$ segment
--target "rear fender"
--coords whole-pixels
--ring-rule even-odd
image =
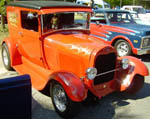
[[[121,59],[125,58],[129,59],[130,67],[129,65],[128,71],[124,71],[119,74],[118,78],[120,78],[119,81],[119,86],[120,84],[119,88],[120,86],[119,90],[122,91],[126,90],[128,88],[135,77],[137,75],[144,76],[148,76],[149,74],[148,68],[146,66],[142,61],[134,57],[130,56],[125,56],[118,59],[122,60]]]
[[[11,42],[10,38],[5,38],[3,42],[1,43],[4,44],[5,42],[8,47],[9,53],[10,54],[11,66],[17,65],[22,63],[21,60],[21,56],[17,49],[16,43],[15,45],[13,42]]]
[[[79,102],[84,100],[87,96],[87,90],[84,85],[83,81],[78,77],[70,73],[64,72],[59,72],[52,74],[50,78],[51,79],[53,79],[60,83],[63,87],[69,98],[74,101]]]

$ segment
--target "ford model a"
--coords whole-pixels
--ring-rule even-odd
[[[125,91],[131,93],[135,93],[143,86],[144,82],[144,76],[148,76],[148,71],[146,66],[139,60],[133,57],[128,56],[122,57],[117,57],[116,50],[111,46],[106,44],[90,35],[89,25],[90,21],[90,13],[92,12],[90,8],[86,6],[78,6],[73,3],[62,2],[46,1],[38,1],[34,2],[30,1],[24,2],[18,2],[10,3],[7,8],[8,22],[10,36],[3,41],[2,46],[2,55],[4,66],[9,70],[14,69],[21,74],[30,74],[32,82],[33,87],[39,90],[43,90],[47,89],[52,99],[53,104],[56,111],[60,116],[64,117],[71,116],[74,112],[76,108],[78,103],[83,101],[89,97],[88,93],[92,93],[96,97],[100,98],[112,92],[117,91]]]

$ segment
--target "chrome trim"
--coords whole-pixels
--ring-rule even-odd
[[[137,55],[139,55],[150,54],[150,48],[145,48],[147,49],[138,49],[137,51]]]
[[[117,69],[116,69],[109,71],[101,73],[96,75],[96,77],[99,76],[113,72],[117,71],[122,69],[123,68],[119,68]]]
[[[145,47],[142,47],[143,43],[143,40],[146,38],[150,38],[150,36],[146,36],[142,37],[140,48],[143,48]],[[149,45],[149,47],[150,47],[150,46]]]
[[[97,76],[95,77],[107,74],[113,72],[118,71],[123,69],[124,68],[120,68],[112,70],[105,72],[95,75]],[[84,76],[80,77],[81,80],[85,78],[87,78],[87,76]]]

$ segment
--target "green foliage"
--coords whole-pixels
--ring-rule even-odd
[[[0,0],[0,14],[5,15],[6,13],[6,9],[5,5],[7,5],[10,0]]]
[[[1,0],[0,3],[0,7],[1,21],[1,27],[3,32],[5,32],[6,26],[5,28],[5,23],[4,18],[6,15],[6,6],[10,0]]]
[[[112,8],[113,7],[120,6],[122,7],[124,5],[141,5],[145,8],[150,8],[150,1],[140,0],[103,0],[106,2],[110,4]]]

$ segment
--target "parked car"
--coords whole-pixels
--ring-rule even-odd
[[[150,22],[150,14],[146,12],[146,10],[141,6],[136,6],[132,5],[134,6],[130,5],[126,5],[124,6],[120,9],[125,10],[134,11],[138,13],[139,17],[142,21],[143,22]]]
[[[132,16],[128,11],[108,9],[98,9],[100,10],[96,10],[93,12],[93,16],[91,19],[91,31],[92,35],[96,37],[102,38],[104,39],[103,41],[115,47],[117,51],[119,56],[125,56],[135,54],[137,55],[150,54],[150,27],[147,25],[145,25],[137,24],[132,17]]]
[[[148,75],[148,70],[144,63],[136,58],[127,56],[125,57],[117,57],[117,51],[110,45],[106,44],[102,41],[99,40],[90,34],[90,15],[92,12],[91,8],[86,6],[80,6],[74,3],[50,1],[25,1],[19,2],[11,2],[7,7],[8,25],[10,36],[3,41],[2,46],[2,57],[5,68],[9,70],[13,68],[20,74],[30,74],[32,85],[37,90],[46,92],[50,95],[55,109],[58,114],[63,117],[68,117],[74,115],[79,110],[78,105],[89,98],[93,98],[97,97],[100,98],[115,91],[131,93],[136,93],[144,85],[144,77]]]
[[[129,11],[133,18],[137,24],[150,25],[150,21],[142,21],[142,19],[140,18],[138,13],[134,11]]]
[[[93,7],[95,9],[104,8],[102,7],[106,8],[110,8],[110,4],[109,4],[106,2],[102,0],[93,0],[93,4],[94,2]],[[92,1],[90,0],[76,0],[76,4],[83,5],[87,5],[91,6],[92,5]]]
[[[150,10],[148,9],[144,10],[147,11],[145,12],[150,14]]]

